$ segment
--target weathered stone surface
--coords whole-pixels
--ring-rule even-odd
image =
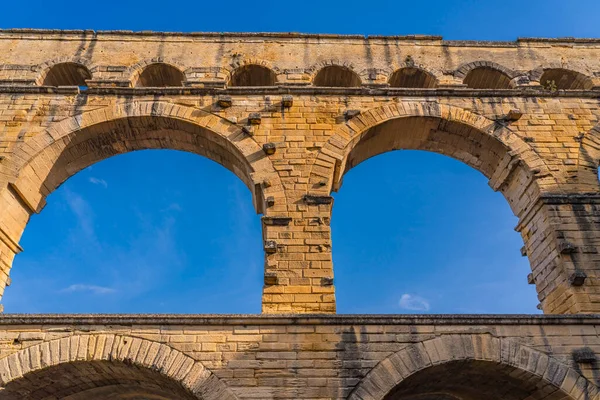
[[[188,316],[162,315],[8,315],[0,316],[0,336],[17,330],[24,337],[42,337],[45,332],[63,330],[63,337],[17,344],[0,341],[0,400],[64,398],[88,400],[130,398],[209,399],[385,399],[435,398],[432,393],[458,399],[487,398],[496,400],[555,399],[598,399],[596,354],[600,349],[597,328],[600,324],[598,316],[341,316],[309,315],[305,316],[209,315]]]
[[[69,31],[0,30],[0,130],[0,296],[7,283],[13,258],[21,249],[18,243],[30,215],[43,209],[47,195],[72,174],[104,158],[135,149],[168,148],[194,152],[219,162],[242,179],[253,194],[256,210],[272,221],[294,220],[288,224],[263,224],[265,240],[277,242],[277,252],[265,254],[266,273],[276,273],[279,282],[263,296],[263,313],[335,313],[334,292],[322,294],[321,278],[334,276],[330,243],[331,192],[339,189],[345,173],[369,157],[398,148],[434,151],[459,159],[488,176],[492,189],[501,191],[520,220],[517,228],[526,244],[522,253],[529,258],[542,309],[548,313],[591,313],[600,311],[600,241],[597,168],[600,157],[599,94],[600,47],[597,39],[521,39],[513,43],[442,41],[439,37],[415,36],[387,38],[327,35],[272,34],[187,34]],[[570,278],[575,270],[588,276],[580,286],[572,286]]]
[[[74,400],[131,398],[224,399],[485,399],[493,400],[556,399],[599,399],[597,353],[600,349],[597,316],[325,316],[335,311],[330,221],[333,204],[332,192],[340,189],[345,173],[366,159],[394,149],[430,150],[453,157],[484,173],[492,189],[502,192],[516,216],[531,268],[528,282],[536,285],[541,309],[550,314],[600,313],[600,187],[597,170],[600,157],[600,78],[600,39],[521,39],[513,43],[454,42],[431,36],[379,37],[285,34],[200,34],[64,31],[0,30],[0,297],[9,280],[10,269],[29,216],[42,210],[47,196],[66,179],[95,162],[130,150],[167,148],[193,152],[218,162],[238,176],[250,189],[257,212],[262,213],[265,257],[264,314],[315,313],[307,316],[1,316],[0,325],[0,399],[68,398]]]

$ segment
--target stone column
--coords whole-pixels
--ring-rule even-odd
[[[23,194],[17,190],[16,186],[7,184],[0,192],[0,302],[3,296],[5,287],[10,284],[10,272],[15,255],[22,251],[19,241],[26,225],[33,211]],[[0,303],[0,312],[3,307]]]
[[[526,213],[517,228],[521,233],[526,244],[526,251],[533,269],[528,281],[536,285],[540,306],[544,313],[555,314],[598,313],[600,309],[600,194],[544,194]]]
[[[289,212],[284,216],[263,216],[263,236],[265,248],[265,283],[263,293],[263,313],[335,313],[335,297],[334,293],[330,222],[332,200],[331,196],[316,196],[306,195],[296,203],[297,212]]]
[[[16,243],[13,243],[10,239],[6,237],[3,231],[0,231],[0,301],[4,294],[5,287],[10,285],[10,271],[15,255],[23,249]],[[0,312],[3,312],[3,306],[0,302]]]

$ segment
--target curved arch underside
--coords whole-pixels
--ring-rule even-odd
[[[176,381],[150,369],[117,361],[95,361],[77,361],[58,365],[29,373],[23,377],[8,383],[0,393],[0,398],[7,400],[18,400],[25,399],[34,400],[53,399],[76,400],[195,400],[199,398],[189,392]]]
[[[47,73],[42,85],[47,86],[86,86],[86,80],[91,79],[91,75],[88,69],[83,65],[71,62],[66,62],[57,64],[51,67]]]
[[[556,89],[567,90],[589,90],[593,88],[593,83],[589,77],[578,72],[560,68],[546,69],[540,78],[540,83],[543,85],[555,85]]]
[[[320,87],[359,87],[361,84],[361,79],[355,72],[348,68],[336,65],[324,66],[320,71],[318,71],[313,80],[313,85]]]
[[[232,75],[229,86],[244,87],[250,87],[273,86],[276,84],[277,78],[275,73],[270,69],[261,65],[249,64],[238,68]]]
[[[174,87],[183,86],[184,74],[177,68],[168,64],[162,63],[155,63],[147,66],[141,73],[135,86],[140,87]]]
[[[388,151],[405,149],[410,150],[424,150],[443,154],[459,160],[480,171],[487,177],[491,178],[507,152],[507,148],[503,146],[501,142],[475,128],[456,122],[434,117],[409,117],[386,121],[370,129],[363,135],[347,157],[344,172],[348,171],[367,159]]]
[[[390,87],[409,88],[435,88],[437,85],[437,79],[431,74],[418,68],[410,67],[406,67],[398,70],[393,73],[389,80]]]
[[[384,400],[524,400],[528,399],[549,400],[568,399],[569,397],[549,382],[545,381],[540,377],[525,371],[520,371],[511,366],[488,361],[472,360],[461,360],[434,366],[423,370],[405,379],[385,396]]]
[[[72,175],[97,162],[115,155],[138,150],[155,149],[170,149],[190,152],[204,156],[220,164],[234,173],[253,191],[253,185],[251,177],[252,169],[245,157],[230,141],[206,129],[188,122],[170,118],[150,116],[117,119],[90,126],[74,134],[61,138],[46,148],[36,159],[52,160],[51,168],[45,169],[38,163],[30,163],[23,170],[19,176],[29,175],[30,180],[42,179],[40,193],[45,197]]]
[[[463,82],[465,84],[470,88],[479,89],[510,89],[510,77],[503,72],[490,67],[478,67],[471,70],[466,76]]]

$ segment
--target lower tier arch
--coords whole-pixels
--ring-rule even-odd
[[[509,339],[501,339],[487,335],[448,335],[410,345],[380,362],[357,386],[349,396],[349,400],[477,400],[481,399],[500,400],[522,400],[595,399],[598,395],[598,387],[573,368],[554,358]]]
[[[115,399],[139,400],[143,399],[164,400],[170,399],[195,400],[237,399],[235,395],[215,376],[199,362],[181,352],[161,343],[133,337],[107,334],[94,335],[76,335],[50,341],[29,347],[0,360],[0,398],[7,400],[27,399],[36,400],[55,398],[72,400]]]

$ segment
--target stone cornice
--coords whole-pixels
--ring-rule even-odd
[[[397,41],[412,42],[433,42],[447,46],[498,47],[517,47],[523,44],[579,44],[600,45],[600,38],[575,38],[571,37],[555,38],[518,38],[514,41],[486,41],[464,40],[443,40],[442,36],[434,35],[371,35],[343,34],[327,34],[319,33],[315,34],[292,32],[169,32],[147,31],[113,30],[70,30],[48,29],[14,28],[12,29],[0,29],[0,37],[25,36],[54,36],[58,39],[63,40],[75,39],[80,40],[82,36],[91,36],[97,39],[110,39],[116,37],[144,38],[146,40],[153,37],[162,39],[167,38],[179,39],[194,38],[204,39],[227,38],[246,40],[263,39],[286,39],[295,40],[316,39],[320,40],[325,39],[340,41],[383,42]]]
[[[118,96],[131,95],[143,96],[148,95],[238,95],[242,96],[253,95],[281,95],[285,94],[310,95],[352,96],[427,97],[504,97],[558,97],[581,98],[600,98],[600,89],[584,90],[560,90],[552,92],[537,88],[497,89],[480,89],[456,88],[414,89],[365,86],[354,88],[321,87],[285,85],[262,87],[199,88],[195,87],[143,88],[119,87],[95,87],[82,90],[75,86],[53,87],[26,85],[0,85],[0,94],[49,94],[72,95],[80,94],[95,95],[114,95]]]
[[[63,326],[68,325],[73,327],[85,325],[239,325],[392,325],[465,325],[469,326],[496,325],[600,325],[600,315],[461,315],[354,315],[292,315],[226,314],[222,315],[208,314],[67,314],[2,314],[0,318],[0,325],[58,325]]]

